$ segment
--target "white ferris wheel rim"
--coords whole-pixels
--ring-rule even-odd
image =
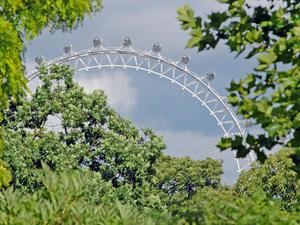
[[[235,113],[227,101],[226,97],[219,95],[217,91],[211,86],[211,81],[215,78],[212,73],[201,76],[189,69],[187,66],[189,59],[188,55],[183,55],[181,59],[176,61],[161,55],[161,47],[158,42],[154,43],[152,51],[146,51],[134,49],[130,38],[126,37],[123,42],[123,46],[119,47],[104,47],[100,38],[94,38],[94,48],[78,51],[73,51],[71,44],[66,44],[64,48],[65,54],[46,63],[42,56],[37,56],[36,59],[37,64],[42,64],[48,68],[55,64],[58,65],[74,62],[75,66],[75,71],[87,71],[91,69],[113,68],[134,69],[144,71],[150,74],[157,75],[168,80],[186,90],[206,108],[211,116],[217,121],[217,125],[221,127],[225,137],[237,135],[245,137],[247,130],[247,126],[252,125],[250,120],[240,120]],[[248,167],[254,161],[253,156],[249,153],[248,162],[245,166],[240,166],[239,159],[235,158],[238,167],[237,171],[240,172]],[[29,83],[40,75],[37,69],[27,75],[27,79]],[[101,60],[101,56],[106,59],[106,61]]]

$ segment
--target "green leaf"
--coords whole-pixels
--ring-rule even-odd
[[[249,153],[250,151],[251,150],[243,146],[240,146],[238,150],[237,149],[236,157],[239,158],[245,158]]]
[[[296,128],[300,127],[300,112],[298,113],[297,114],[294,119],[293,126],[295,128]]]
[[[281,129],[282,129],[282,125],[281,124],[273,123],[271,124],[265,128],[268,133],[270,137],[273,137],[279,134]]]
[[[192,37],[188,42],[186,46],[188,48],[192,48],[198,45],[198,44],[201,40],[201,38],[197,37]]]
[[[298,26],[293,28],[292,31],[292,32],[296,37],[300,37],[300,27],[298,24]]]
[[[235,106],[239,103],[239,99],[237,95],[233,93],[232,93],[228,96],[227,100],[228,98],[229,103],[230,103],[234,106]]]
[[[226,89],[231,92],[238,91],[240,89],[241,85],[235,81],[233,79],[230,84],[230,87]]]
[[[211,13],[208,17],[210,20],[210,24],[209,22],[210,28],[214,28],[218,29],[223,22],[227,20],[228,17],[227,12],[215,12]]]
[[[225,137],[221,138],[221,140],[217,145],[218,148],[222,150],[225,150],[231,148],[231,139],[229,138],[223,138]]]
[[[194,10],[188,5],[184,5],[186,6],[180,7],[177,10],[177,18],[182,24],[182,29],[186,30],[190,28],[194,28],[196,24],[195,20],[194,19]]]
[[[231,143],[232,149],[238,149],[238,151],[240,147],[241,148],[243,142],[243,138],[242,136],[238,136],[236,135],[232,141]]]
[[[272,51],[270,51],[266,54],[261,54],[258,56],[258,60],[260,63],[261,64],[269,65],[273,63],[277,58],[277,55]]]
[[[291,158],[294,164],[293,169],[293,170],[297,172],[298,176],[298,180],[300,177],[300,148],[298,147],[299,148],[295,148],[292,155],[291,154]]]
[[[266,99],[264,99],[261,101],[256,103],[257,110],[262,113],[268,116],[270,116],[272,112],[272,107],[271,107]]]
[[[245,37],[248,42],[250,43],[257,42],[259,43],[261,33],[263,32],[261,31],[255,30],[251,30],[249,31],[248,31]]]

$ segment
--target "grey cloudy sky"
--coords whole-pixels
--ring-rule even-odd
[[[153,42],[159,41],[163,47],[162,54],[176,61],[184,53],[190,54],[191,59],[189,68],[201,75],[209,71],[217,72],[216,78],[213,82],[214,87],[221,95],[226,95],[226,89],[232,79],[239,79],[253,68],[256,63],[242,58],[235,59],[225,46],[221,45],[215,50],[199,53],[195,50],[185,49],[185,45],[188,39],[188,33],[180,29],[180,25],[176,18],[176,9],[186,3],[190,4],[202,17],[212,11],[220,10],[223,6],[210,0],[203,1],[195,0],[186,1],[174,0],[155,1],[151,0],[105,0],[102,12],[85,20],[84,25],[71,33],[57,32],[51,36],[47,31],[29,44],[26,56],[27,68],[28,72],[34,68],[34,57],[41,53],[48,61],[62,55],[64,44],[70,42],[75,50],[91,48],[93,38],[97,36],[102,38],[105,46],[121,46],[122,40],[125,36],[131,36],[134,42],[134,48],[145,50],[151,50]],[[223,158],[225,173],[224,180],[230,184],[236,177],[236,166],[231,152],[221,154],[215,147],[218,139],[222,136],[222,132],[215,122],[204,108],[188,94],[164,80],[135,71],[111,70],[99,71],[95,70],[78,76],[78,80],[81,84],[89,89],[101,88],[105,90],[109,97],[111,105],[115,107],[121,114],[131,119],[141,127],[150,127],[163,136],[168,146],[167,153],[174,155],[188,155],[196,159],[202,159],[208,156],[216,158]]]

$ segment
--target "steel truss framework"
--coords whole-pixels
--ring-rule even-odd
[[[134,49],[131,44],[131,39],[125,38],[121,47],[110,48],[102,46],[102,42],[98,37],[93,40],[94,46],[91,50],[73,51],[70,44],[65,45],[64,49],[65,53],[64,55],[47,63],[44,63],[43,57],[37,56],[35,61],[39,64],[44,64],[48,67],[55,64],[68,64],[75,68],[75,71],[87,71],[91,69],[116,68],[140,70],[164,78],[177,85],[188,92],[206,108],[211,116],[216,120],[218,126],[221,127],[225,137],[237,135],[245,136],[246,132],[246,128],[249,124],[249,121],[239,120],[229,104],[226,97],[219,95],[215,89],[211,85],[215,74],[211,73],[201,76],[190,70],[187,66],[190,58],[184,54],[180,60],[175,61],[161,55],[161,47],[158,43],[154,43],[152,51],[143,51]],[[253,156],[249,155],[245,162],[241,163],[241,160],[235,159],[237,166],[237,171],[239,172],[248,167],[253,160]],[[39,72],[36,70],[28,75],[27,78],[30,83],[34,83],[34,79],[38,79]]]

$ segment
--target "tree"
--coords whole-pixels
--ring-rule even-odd
[[[190,39],[186,47],[196,48],[200,51],[214,48],[221,42],[228,46],[231,51],[237,53],[237,57],[244,54],[246,59],[257,57],[258,66],[243,79],[238,82],[233,80],[228,88],[229,94],[228,99],[231,104],[237,108],[237,112],[247,119],[251,118],[266,131],[258,135],[248,134],[245,140],[239,136],[232,138],[223,138],[219,145],[220,150],[231,149],[237,150],[237,157],[245,157],[250,151],[254,151],[260,161],[264,161],[266,157],[265,151],[273,149],[275,145],[280,145],[294,148],[295,152],[291,157],[296,165],[295,169],[300,173],[300,97],[299,93],[300,77],[300,62],[299,58],[300,46],[300,2],[293,0],[266,0],[258,6],[252,6],[244,0],[218,0],[227,6],[226,11],[210,13],[205,20],[199,16],[195,16],[192,8],[185,6],[178,9],[178,18],[184,30],[190,30]]]
[[[298,199],[297,199],[300,195],[300,190],[297,184],[297,173],[291,170],[295,165],[289,157],[292,151],[284,149],[277,153],[272,155],[266,160],[264,164],[261,164],[258,162],[253,163],[251,169],[247,171],[243,171],[239,177],[237,182],[234,187],[236,192],[245,196],[251,196],[259,188],[265,191],[268,196],[279,202],[282,207],[288,210],[292,210],[297,203],[298,205]]]
[[[161,197],[166,203],[170,207],[175,204],[175,205],[187,199],[189,199],[199,190],[205,187],[211,187],[216,188],[221,185],[221,176],[223,172],[222,165],[220,161],[209,158],[205,160],[194,160],[189,157],[178,158],[164,155],[165,156],[160,157],[159,162],[157,168],[157,173],[154,180],[154,184],[159,191]]]
[[[50,68],[40,67],[40,78],[42,83],[29,100],[25,95],[16,102],[11,102],[9,109],[4,111],[4,117],[2,124],[5,130],[4,149],[4,159],[12,171],[13,175],[13,186],[25,192],[32,192],[41,188],[41,181],[37,175],[43,162],[53,170],[60,171],[67,169],[75,169],[86,168],[101,175],[101,179],[110,184],[112,189],[116,189],[116,197],[121,201],[141,206],[151,205],[160,207],[159,201],[151,192],[152,179],[156,172],[156,166],[165,146],[161,137],[157,136],[150,130],[139,131],[130,121],[123,119],[112,109],[107,106],[107,98],[102,91],[97,90],[90,94],[86,94],[83,89],[73,79],[73,70],[67,66],[54,66]],[[100,181],[96,186],[93,192],[97,197],[101,191],[95,190],[104,183]],[[56,123],[56,127],[47,126],[51,121]],[[95,197],[91,197],[95,202],[100,200]]]
[[[172,213],[178,218],[183,218],[190,224],[197,224],[218,225],[237,224],[241,225],[254,224],[260,225],[269,224],[284,225],[299,224],[299,212],[287,212],[283,210],[271,199],[270,200],[263,191],[258,189],[251,197],[237,196],[233,194],[231,190],[205,188],[198,191],[192,199],[184,202],[174,209]]]
[[[0,93],[2,105],[7,105],[9,98],[13,97],[15,98],[26,89],[26,80],[24,74],[24,68],[22,60],[22,54],[24,51],[24,41],[31,40],[41,33],[41,32],[45,27],[49,27],[52,32],[59,29],[65,31],[70,31],[78,26],[79,23],[83,21],[85,15],[88,15],[101,9],[101,0],[77,0],[63,1],[59,0],[51,1],[47,0],[27,1],[1,0],[0,3],[1,8],[0,23],[1,30],[6,31],[1,33],[0,37],[1,43],[0,51],[1,55],[0,59],[1,85]]]
[[[100,0],[71,0],[67,1],[57,0],[22,0],[18,1],[12,0],[0,0],[0,30],[2,30],[0,37],[0,103],[0,112],[8,106],[8,103],[11,98],[16,100],[27,88],[23,62],[23,54],[26,48],[24,43],[29,40],[33,39],[42,32],[45,27],[49,27],[52,32],[59,29],[65,31],[70,31],[78,26],[83,20],[85,15],[89,15],[100,10],[102,6]],[[6,183],[0,182],[0,190],[3,184],[5,187],[8,181],[9,173],[4,164],[0,162],[1,169],[0,174],[0,180],[7,179]],[[3,154],[3,132],[0,126],[0,160]],[[2,114],[0,114],[0,122],[2,119]]]

